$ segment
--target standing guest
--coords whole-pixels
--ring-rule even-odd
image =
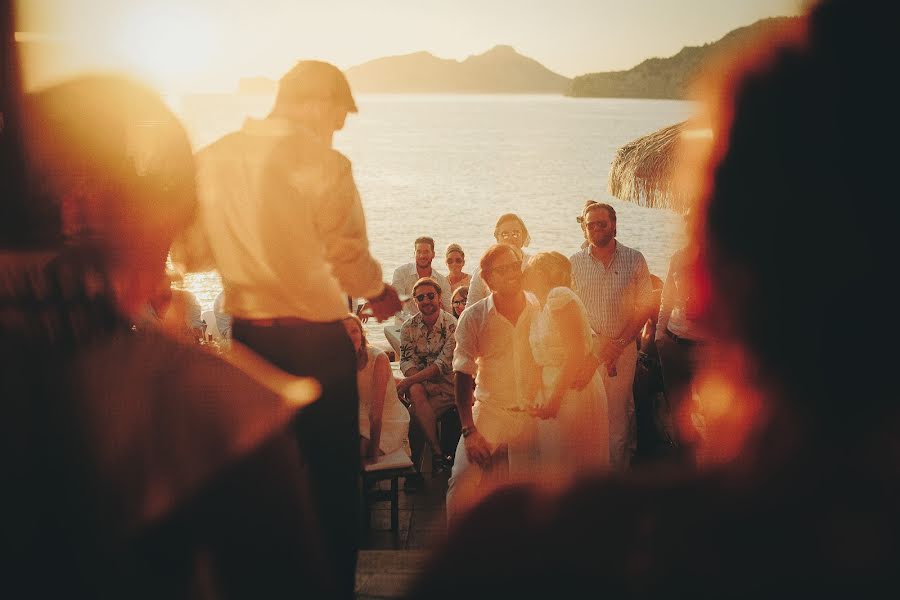
[[[884,316],[894,308],[896,299],[871,286],[895,268],[897,205],[888,200],[859,211],[848,210],[848,196],[888,199],[896,186],[892,178],[860,175],[890,173],[897,159],[890,153],[859,152],[900,134],[893,82],[880,78],[893,65],[900,17],[895,4],[869,0],[826,0],[766,39],[728,71],[711,107],[712,149],[700,173],[699,226],[692,242],[699,258],[692,270],[703,316],[730,366],[722,375],[737,395],[718,406],[734,423],[731,461],[692,473],[678,468],[664,476],[590,476],[557,494],[526,485],[493,495],[456,529],[413,586],[411,598],[575,597],[592,588],[611,596],[634,598],[685,597],[769,598],[828,597],[881,598],[898,584],[900,524],[900,410],[893,376],[873,376],[872,349],[884,343]],[[859,318],[850,327],[805,327],[802,349],[798,351],[797,324],[826,323],[845,313]],[[840,252],[823,261],[822,239],[838,218]]]
[[[519,216],[513,213],[508,213],[500,216],[495,225],[494,236],[496,243],[508,244],[521,251],[530,244],[531,239],[527,228]],[[480,274],[480,268],[476,268],[471,277],[471,282],[469,286],[469,305],[476,303],[491,293]],[[529,257],[523,252],[522,264],[524,269]]]
[[[468,287],[464,286],[456,287],[451,296],[451,304],[453,316],[458,319],[465,308],[466,308],[468,296]]]
[[[608,401],[610,457],[611,467],[619,469],[627,469],[636,446],[636,430],[633,386],[638,354],[636,340],[641,330],[653,311],[652,286],[646,260],[641,253],[616,241],[616,211],[610,204],[587,201],[580,218],[583,234],[589,245],[571,257],[573,286],[587,310],[595,337],[595,356],[585,370],[600,366]]]
[[[448,472],[453,461],[451,456],[443,454],[437,432],[437,420],[454,405],[453,363],[455,345],[456,318],[442,308],[441,287],[434,279],[422,278],[413,285],[412,294],[418,312],[402,325],[400,335],[400,368],[405,377],[397,383],[397,389],[401,396],[408,397],[412,405],[412,411],[432,453],[432,472]]]
[[[462,271],[465,265],[465,254],[462,248],[459,244],[454,243],[447,246],[445,254],[445,259],[448,270],[448,274],[447,278],[449,286],[447,291],[456,289],[461,286],[466,286],[470,285],[471,279],[470,275]]]
[[[344,324],[356,352],[357,362],[357,380],[360,396],[359,423],[360,433],[360,450],[362,459],[367,462],[374,462],[380,456],[402,449],[409,455],[409,446],[408,435],[410,418],[409,413],[398,397],[397,389],[388,357],[383,351],[368,343],[361,320],[351,312],[344,320]]]
[[[392,281],[392,286],[400,294],[406,296],[412,295],[414,285],[422,278],[427,277],[433,279],[444,290],[451,289],[446,277],[433,269],[432,262],[435,256],[434,241],[431,237],[424,236],[417,238],[414,242],[414,262],[404,264],[394,270]],[[416,314],[418,310],[414,301],[411,297],[403,303],[403,310],[395,317],[395,325],[400,326],[408,319]],[[443,303],[443,309],[450,312],[449,298],[444,298]]]
[[[232,336],[232,324],[233,320],[230,314],[224,312],[224,290],[215,297],[213,308],[213,312],[217,328],[222,338],[227,341],[231,340]]]
[[[482,301],[468,307],[462,314],[456,332],[456,351],[453,359],[456,404],[462,426],[462,436],[459,441],[447,493],[447,518],[450,523],[461,514],[472,499],[470,495],[478,496],[483,483],[504,476],[504,471],[518,475],[530,465],[534,420],[525,410],[535,371],[529,343],[529,336],[532,322],[540,310],[536,302],[523,291],[521,255],[513,246],[497,243],[488,249],[480,261],[480,271],[492,293]]]
[[[311,508],[306,474],[295,442],[283,431],[298,406],[307,401],[293,393],[286,399],[211,353],[150,328],[135,332],[131,326],[165,277],[166,254],[175,235],[192,219],[196,204],[193,161],[188,136],[157,94],[119,77],[93,76],[63,82],[27,96],[25,130],[24,172],[6,173],[13,189],[18,176],[25,181],[3,201],[24,203],[46,213],[49,222],[17,225],[57,231],[57,239],[34,246],[0,236],[0,247],[13,242],[0,259],[0,377],[3,405],[1,462],[5,482],[0,507],[6,517],[2,533],[3,590],[9,597],[181,598],[214,597],[330,596],[335,592],[333,572],[322,560],[323,541]],[[283,390],[297,392],[299,381],[291,376]]]
[[[358,112],[345,75],[333,65],[316,61],[301,61],[280,80],[274,106],[265,119],[248,118],[240,130],[226,135],[198,153],[198,181],[205,238],[222,279],[226,311],[233,316],[233,339],[244,343],[287,372],[316,378],[322,385],[321,400],[297,417],[293,428],[309,465],[318,514],[330,545],[328,556],[337,566],[343,585],[340,596],[350,598],[353,593],[358,540],[358,474],[360,468],[355,354],[342,322],[347,313],[347,296],[368,298],[369,306],[380,321],[401,309],[395,290],[383,283],[381,266],[370,253],[363,211],[348,159],[332,148],[333,134],[343,128],[347,114]]]

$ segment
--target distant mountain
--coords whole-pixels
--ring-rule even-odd
[[[789,25],[796,17],[777,17],[758,21],[751,25],[733,30],[717,41],[698,47],[685,47],[674,56],[667,58],[651,58],[626,71],[593,73],[574,77],[565,95],[577,97],[602,97],[680,99],[685,98],[688,86],[695,76],[716,63],[717,58],[740,54],[753,39],[771,30]]]
[[[346,73],[354,92],[424,93],[535,93],[562,94],[569,87],[569,79],[551,71],[536,61],[520,54],[511,47],[500,45],[480,55],[473,55],[462,61],[442,59],[424,51],[411,54],[381,58],[350,68]]]

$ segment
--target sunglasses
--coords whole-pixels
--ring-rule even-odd
[[[461,258],[448,258],[447,261],[448,264],[455,263],[462,263],[465,261]]]
[[[427,293],[419,294],[413,297],[419,302],[422,302],[427,296],[428,300],[432,300],[438,295],[434,292],[429,292]]]
[[[521,230],[514,230],[500,233],[500,238],[503,240],[507,240],[511,238],[516,239],[521,238],[522,234]]]
[[[607,222],[596,221],[594,222],[586,222],[585,225],[588,230],[594,231],[602,229],[606,229],[611,225]]]
[[[467,303],[466,299],[460,299],[458,300],[453,300],[452,303],[453,306],[464,305]]]

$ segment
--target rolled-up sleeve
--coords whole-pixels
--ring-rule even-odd
[[[478,323],[478,316],[469,311],[463,311],[457,324],[455,332],[455,348],[452,362],[453,370],[474,376],[477,372],[476,358],[479,354]]]
[[[324,197],[316,216],[316,222],[324,243],[325,258],[332,268],[332,272],[344,291],[353,296],[370,298],[378,295],[383,289],[381,265],[370,255],[364,214],[357,188],[353,179],[350,161],[336,151],[326,165],[327,185],[323,191]]]

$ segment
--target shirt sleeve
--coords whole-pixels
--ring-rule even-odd
[[[635,314],[642,314],[649,317],[653,307],[653,297],[652,282],[650,278],[649,268],[643,255],[639,255],[638,263],[635,273],[635,283],[636,287],[635,302]]]
[[[412,319],[408,319],[400,328],[400,360],[399,367],[401,372],[406,376],[408,369],[417,366],[414,359],[415,349],[415,341],[413,337]]]
[[[467,298],[467,307],[484,298],[488,295],[487,287],[482,278],[480,268],[476,268],[472,275]]]
[[[674,255],[671,260],[665,282],[662,290],[661,297],[660,308],[656,330],[656,337],[659,338],[666,331],[674,304],[675,294],[675,287],[673,273],[673,267],[676,259]]]
[[[335,151],[327,166],[327,171],[331,172],[324,193],[325,197],[316,215],[316,224],[324,242],[325,258],[332,268],[332,272],[344,291],[351,295],[369,298],[379,295],[383,287],[381,265],[370,255],[364,213],[352,173],[350,161]]]
[[[448,376],[452,373],[453,367],[454,356],[456,345],[455,333],[457,325],[456,321],[449,313],[445,312],[443,316],[443,326],[447,328],[445,343],[440,353],[433,363],[439,367],[440,371],[443,375]]]
[[[479,354],[478,348],[479,344],[477,323],[478,319],[472,311],[465,310],[461,315],[455,330],[455,350],[452,363],[453,370],[475,376],[477,368],[476,358]]]

